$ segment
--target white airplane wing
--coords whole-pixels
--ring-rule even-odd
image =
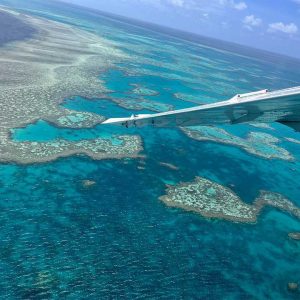
[[[300,86],[297,87],[274,91],[263,90],[251,93],[237,95],[229,100],[190,108],[170,111],[161,113],[138,115],[133,115],[127,118],[111,118],[106,120],[101,124],[114,124],[129,127],[138,127],[150,125],[156,127],[188,126],[203,125],[234,124],[252,122],[262,122],[266,123],[273,122],[279,122],[291,127],[300,132]]]

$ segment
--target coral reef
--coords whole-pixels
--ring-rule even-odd
[[[140,99],[130,97],[118,98],[115,97],[110,99],[116,103],[120,106],[126,109],[131,110],[141,110],[145,109],[156,112],[161,112],[168,111],[174,109],[172,105],[155,101],[152,100],[148,100],[144,98],[138,98]]]
[[[71,110],[63,109],[62,110],[62,115],[59,117],[51,116],[53,117],[48,117],[47,120],[51,123],[57,124],[59,127],[76,128],[89,128],[94,126],[100,123],[105,120],[105,117],[101,116],[100,115],[88,112],[75,112]]]
[[[288,234],[288,237],[294,240],[299,240],[300,242],[300,232],[292,232]]]
[[[87,97],[94,97],[101,96],[106,90],[98,76],[100,71],[108,67],[114,62],[122,59],[126,56],[114,47],[112,43],[92,33],[78,29],[69,25],[6,10],[6,14],[11,13],[14,17],[34,29],[36,33],[29,39],[7,44],[0,48],[0,86],[1,92],[0,97],[1,107],[0,116],[1,120],[0,133],[0,161],[14,161],[22,163],[46,161],[51,158],[83,153],[95,158],[131,156],[140,148],[140,139],[136,137],[119,137],[123,142],[123,146],[112,146],[109,140],[84,141],[76,143],[72,143],[64,141],[56,141],[52,143],[18,143],[11,140],[9,133],[13,128],[20,128],[41,119],[57,124],[58,126],[75,128],[90,127],[102,121],[103,117],[90,113],[80,113],[65,109],[60,104],[64,98],[79,95]],[[93,151],[92,146],[99,151]]]
[[[295,282],[289,282],[287,286],[288,288],[288,290],[293,291],[297,291],[298,289],[298,284]]]
[[[153,96],[158,94],[159,93],[155,91],[144,87],[138,86],[132,91],[135,94],[143,96]]]
[[[96,182],[91,180],[84,180],[81,182],[83,187],[85,188],[89,188],[95,186],[96,184]]]
[[[207,95],[192,95],[180,93],[175,93],[174,96],[176,98],[185,101],[197,104],[206,104],[211,102],[215,102],[218,100],[205,96]]]
[[[236,136],[229,133],[225,130],[221,128],[214,127],[208,126],[194,126],[192,127],[182,128],[182,131],[189,137],[196,140],[201,141],[208,141],[230,145],[239,147],[249,153],[258,156],[268,159],[294,160],[293,155],[283,148],[277,145],[280,141],[279,139],[269,134],[261,132],[250,132],[246,138],[241,138]]]
[[[22,164],[27,164],[35,162],[45,162],[54,160],[61,157],[65,157],[78,154],[86,155],[96,160],[108,158],[114,158],[118,159],[126,157],[137,157],[142,148],[142,142],[140,136],[132,136],[125,135],[121,136],[113,136],[113,138],[121,141],[117,145],[112,143],[112,139],[106,139],[102,138],[90,140],[84,140],[73,142],[59,139],[51,142],[13,142],[7,139],[0,139],[0,149],[5,150],[0,153],[0,162],[14,162]]]
[[[159,165],[167,168],[173,170],[179,170],[179,167],[176,166],[172,164],[164,162],[159,162]]]
[[[197,177],[193,182],[181,183],[175,186],[169,186],[165,195],[160,197],[160,200],[169,206],[181,208],[189,211],[193,211],[198,213],[205,217],[223,219],[237,222],[252,223],[256,222],[259,214],[265,206],[270,206],[289,213],[300,219],[300,208],[296,207],[293,203],[281,195],[273,192],[261,191],[259,196],[252,205],[243,202],[232,190],[217,183],[201,177]]]
[[[249,123],[249,125],[254,127],[257,128],[269,130],[273,130],[275,129],[268,124],[266,123],[258,123],[252,122],[254,123]]]
[[[299,140],[292,138],[285,138],[286,141],[296,144],[300,144],[300,140]]]

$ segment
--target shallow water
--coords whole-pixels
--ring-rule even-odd
[[[112,142],[119,143],[115,135],[124,133],[142,135],[144,146],[143,157],[133,159],[94,161],[82,156],[65,158],[50,163],[23,166],[11,164],[0,165],[0,254],[0,285],[2,298],[33,299],[122,298],[181,299],[298,299],[300,293],[287,291],[287,282],[299,282],[300,244],[287,238],[288,232],[300,230],[300,220],[276,209],[266,208],[258,219],[257,224],[239,224],[226,221],[205,219],[196,214],[165,206],[158,198],[165,193],[166,185],[190,181],[199,175],[229,187],[248,203],[252,203],[261,190],[279,192],[300,207],[300,145],[286,141],[285,137],[300,139],[299,135],[281,125],[271,124],[273,129],[264,129],[246,125],[223,127],[232,134],[244,138],[251,131],[265,132],[280,139],[280,146],[286,149],[295,157],[295,161],[269,160],[249,154],[238,147],[190,139],[179,129],[156,129],[152,128],[134,129],[99,125],[93,128],[75,129],[60,128],[41,120],[36,123],[12,131],[12,138],[18,141],[50,141],[60,138],[73,141],[100,137],[111,138]],[[239,92],[265,88],[276,89],[300,84],[299,69],[292,65],[288,66],[263,62],[224,51],[167,37],[73,8],[68,10],[64,5],[26,5],[25,9],[47,9],[47,18],[64,21],[66,16],[80,26],[109,38],[133,57],[99,75],[109,91],[103,99],[86,99],[77,95],[65,101],[62,106],[73,110],[93,112],[106,117],[119,116],[193,106],[192,102],[176,99],[175,93],[198,97],[200,103],[224,100]],[[135,87],[147,88],[157,93],[152,95],[139,95],[134,92]],[[160,162],[173,164],[178,170],[162,166]],[[84,185],[85,179],[96,183],[88,187]]]

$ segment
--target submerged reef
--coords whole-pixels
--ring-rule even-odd
[[[158,92],[155,91],[141,86],[136,86],[136,88],[131,91],[135,94],[143,96],[153,96],[158,95]]]
[[[197,104],[205,104],[213,102],[216,102],[216,99],[210,98],[206,96],[200,95],[193,95],[181,93],[175,93],[174,96],[176,98],[185,101]],[[209,100],[211,101],[208,101]]]
[[[1,91],[0,98],[1,107],[0,116],[1,120],[0,133],[0,161],[12,161],[22,163],[30,163],[46,161],[60,157],[75,154],[85,154],[96,159],[128,156],[132,158],[141,148],[141,139],[135,136],[119,136],[120,144],[114,146],[109,139],[100,139],[77,142],[70,142],[62,140],[44,143],[31,143],[27,142],[19,143],[12,140],[10,134],[11,129],[23,127],[36,121],[42,119],[63,127],[77,128],[86,127],[91,127],[103,121],[103,117],[92,113],[78,112],[63,108],[60,104],[66,98],[78,95],[85,97],[101,97],[106,90],[98,76],[100,72],[118,61],[126,57],[123,53],[116,49],[112,43],[92,33],[78,29],[73,26],[23,14],[5,9],[5,13],[15,18],[36,32],[30,39],[9,43],[0,48],[0,87]]]
[[[105,120],[105,118],[96,114],[88,112],[75,112],[68,110],[64,110],[67,112],[66,115],[61,116],[58,118],[48,118],[48,122],[49,121],[58,125],[61,127],[78,128],[87,128],[92,127],[100,123]]]
[[[0,162],[4,162],[9,161],[24,164],[35,162],[45,162],[57,159],[57,158],[80,154],[86,155],[96,160],[108,158],[113,158],[118,159],[126,157],[137,157],[142,148],[142,142],[140,136],[132,136],[124,135],[122,136],[115,136],[114,139],[117,139],[120,143],[114,144],[111,139],[106,139],[102,138],[90,140],[84,140],[73,142],[61,139],[50,142],[20,142],[16,143],[9,141],[2,141],[0,138],[0,149],[5,150],[0,153]]]
[[[286,141],[296,144],[300,144],[300,140],[299,140],[292,138],[285,138]]]
[[[96,185],[96,182],[95,181],[86,179],[87,180],[83,180],[81,183],[84,188],[90,188]]]
[[[300,242],[300,232],[292,232],[288,234],[289,238],[290,238],[294,240],[299,240]]]
[[[274,130],[274,128],[268,124],[266,123],[258,123],[252,122],[254,123],[249,123],[249,125],[257,128],[269,130]]]
[[[175,171],[179,170],[179,167],[176,166],[170,163],[163,162],[159,162],[159,165],[167,168],[171,170],[175,170]]]
[[[238,147],[242,149],[251,154],[262,157],[268,159],[294,160],[294,156],[285,149],[277,145],[280,141],[279,139],[269,134],[261,132],[250,132],[246,138],[241,138],[231,134],[225,130],[221,128],[214,127],[208,126],[194,126],[190,127],[182,128],[182,131],[189,137],[196,140],[201,141],[208,141],[225,144]]]
[[[166,195],[160,197],[160,200],[164,202],[167,206],[182,208],[189,211],[193,211],[200,214],[205,217],[223,219],[236,222],[253,223],[257,221],[257,217],[265,206],[270,206],[289,213],[300,219],[300,208],[296,207],[293,203],[281,195],[273,192],[261,191],[259,196],[252,205],[243,202],[232,190],[217,183],[201,177],[197,177],[193,182],[183,183],[173,186],[168,186]]]
[[[173,110],[174,108],[172,105],[155,101],[151,100],[148,100],[142,97],[138,99],[131,97],[122,98],[118,98],[114,97],[116,98],[111,98],[111,102],[112,101],[118,104],[119,106],[129,110],[141,110],[145,109],[156,112],[163,112]]]
[[[294,282],[289,282],[287,286],[288,290],[293,292],[297,291],[299,287],[298,283]]]

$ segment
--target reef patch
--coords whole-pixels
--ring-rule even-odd
[[[300,232],[290,232],[288,235],[289,238],[291,239],[300,241]]]
[[[159,164],[160,166],[168,168],[168,169],[178,171],[179,169],[180,168],[174,165],[174,164],[163,162],[159,162]]]
[[[249,125],[254,127],[257,128],[268,130],[274,130],[274,128],[270,125],[266,123],[258,123],[252,122],[254,123],[249,123]]]
[[[181,128],[184,133],[189,137],[196,140],[201,141],[207,141],[219,143],[238,147],[251,154],[268,159],[278,159],[291,161],[295,160],[293,156],[290,152],[283,148],[277,145],[280,141],[279,139],[269,134],[261,132],[250,132],[246,138],[238,137],[232,134],[221,128],[208,126],[195,126],[191,127]]]
[[[150,111],[159,112],[163,112],[172,110],[175,108],[170,104],[168,104],[146,99],[142,97],[137,99],[138,98],[130,97],[122,98],[112,97],[111,100],[112,101],[118,104],[119,106],[124,108],[128,110],[143,110],[145,109]]]
[[[174,97],[177,99],[182,100],[184,101],[202,105],[214,102],[216,101],[216,99],[210,98],[206,97],[208,96],[198,95],[193,95],[181,93],[174,93]]]
[[[158,92],[148,88],[141,86],[136,85],[135,90],[134,88],[132,92],[137,95],[144,96],[154,96],[159,94]]]
[[[287,138],[286,136],[285,140],[292,143],[296,144],[300,144],[300,140],[299,140],[292,138]]]
[[[63,108],[61,104],[64,99],[78,95],[89,98],[101,97],[107,91],[99,77],[100,72],[127,57],[124,53],[116,49],[113,43],[92,33],[77,28],[73,26],[25,14],[20,14],[16,11],[0,8],[0,12],[9,18],[13,18],[37,32],[28,39],[7,44],[0,48],[0,100],[1,106],[0,117],[1,121],[0,130],[0,162],[32,163],[49,161],[61,157],[79,154],[84,154],[96,159],[131,157],[135,156],[142,148],[142,143],[140,138],[136,136],[116,136],[120,142],[117,146],[109,139],[84,140],[76,142],[71,142],[64,140],[40,143],[36,142],[17,142],[11,139],[11,129],[24,127],[39,120],[49,121],[59,127],[78,128],[92,127],[104,120],[103,116],[87,112],[79,112]]]
[[[276,193],[265,191],[260,191],[258,198],[256,198],[253,204],[248,204],[244,202],[230,189],[217,183],[201,177],[196,177],[193,182],[181,183],[175,186],[169,185],[166,192],[166,195],[160,197],[161,202],[162,201],[168,206],[180,208],[198,213],[204,217],[222,219],[236,222],[249,223],[255,223],[260,213],[266,205],[289,213],[300,219],[300,209],[282,195]]]
[[[74,155],[86,155],[95,160],[106,159],[119,159],[127,157],[135,158],[143,148],[141,139],[139,136],[131,135],[125,135],[121,136],[113,136],[113,138],[118,140],[119,144],[113,144],[112,139],[101,138],[88,140],[70,141],[60,139],[49,142],[13,142],[7,139],[3,142],[0,137],[0,149],[4,149],[4,151],[0,153],[0,162],[13,162],[21,164],[41,163],[55,160],[62,157],[66,157]]]
[[[82,181],[81,182],[82,186],[87,189],[95,186],[96,184],[96,182],[92,180],[87,179]]]

